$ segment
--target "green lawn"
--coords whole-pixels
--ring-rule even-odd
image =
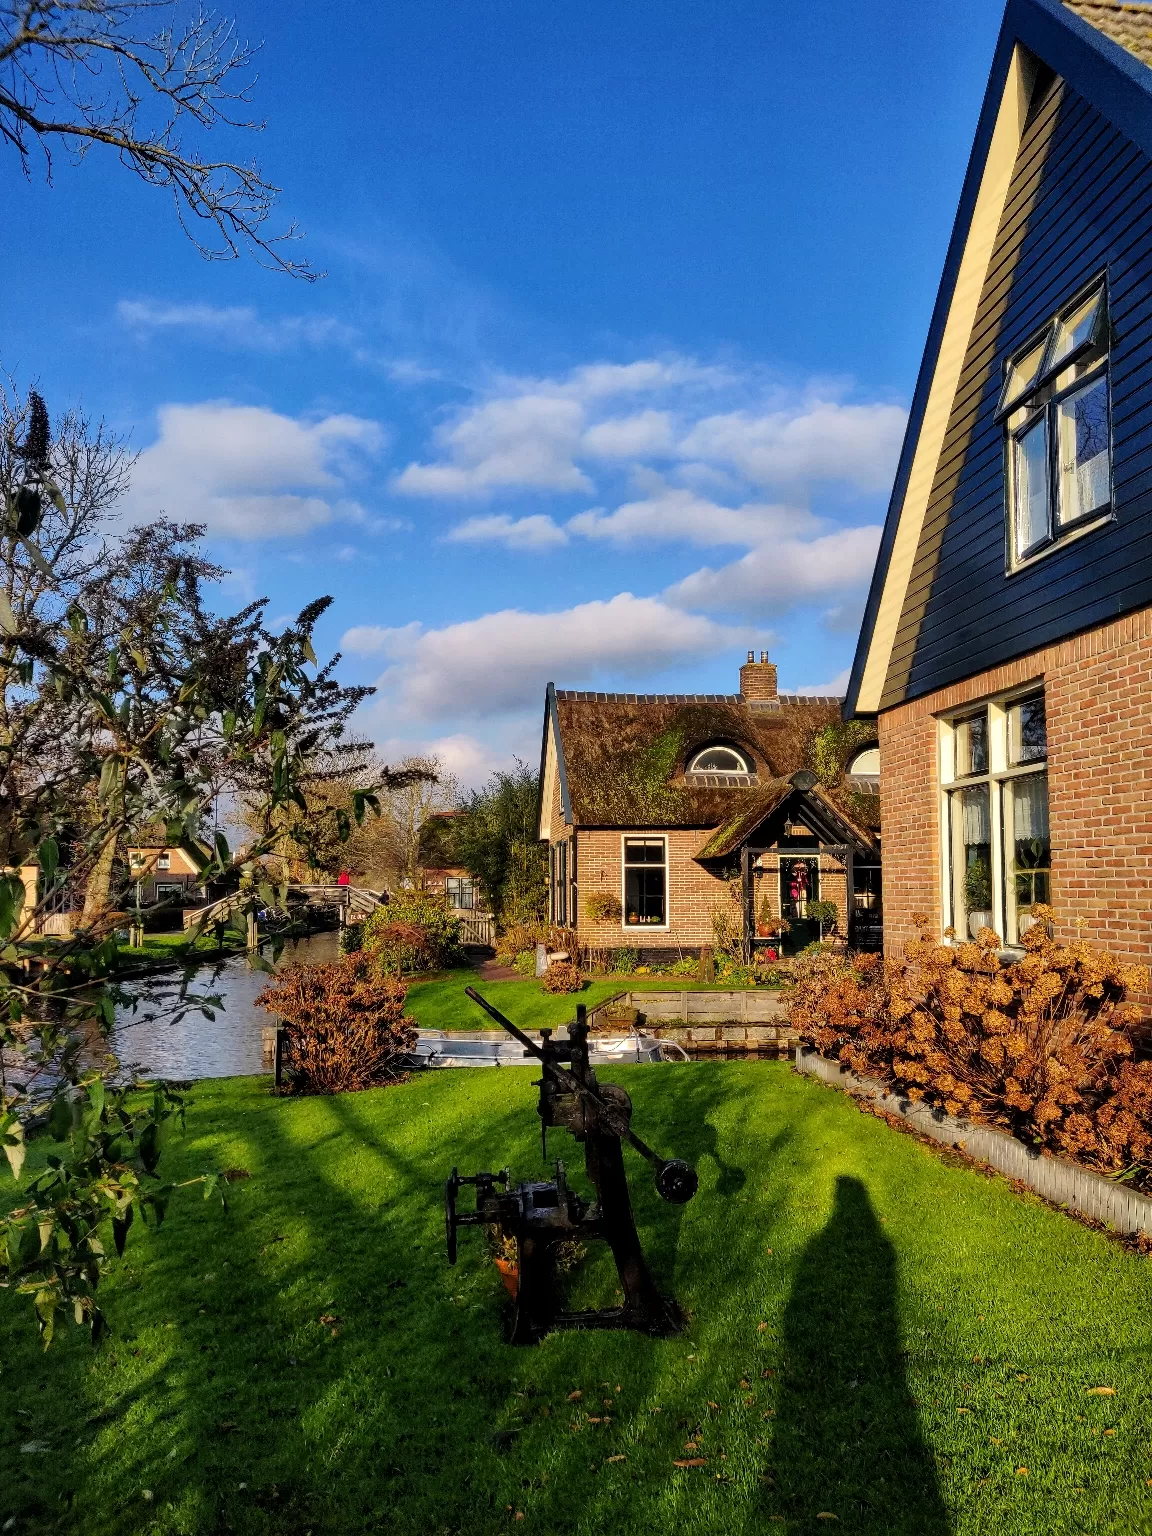
[[[577,1002],[591,1008],[608,997],[633,990],[734,991],[730,983],[703,984],[690,978],[663,975],[602,978],[587,981],[580,993],[555,995],[543,992],[540,981],[534,978],[484,982],[474,969],[466,968],[440,973],[426,981],[412,979],[405,1010],[420,1027],[453,1030],[498,1029],[477,1005],[463,995],[465,986],[473,986],[513,1022],[524,1028],[554,1027],[574,1019]]]
[[[659,1148],[694,1160],[702,1187],[687,1208],[660,1204],[644,1165],[629,1153],[640,1225],[654,1268],[690,1313],[688,1333],[670,1342],[614,1334],[554,1334],[539,1349],[513,1350],[501,1341],[502,1288],[478,1233],[463,1233],[459,1267],[445,1265],[440,1194],[447,1170],[510,1165],[521,1177],[541,1168],[532,1069],[440,1072],[395,1089],[331,1099],[275,1100],[259,1078],[197,1086],[185,1136],[165,1154],[172,1175],[233,1165],[249,1169],[226,1215],[194,1194],[176,1201],[160,1234],[136,1231],[105,1297],[115,1336],[95,1355],[73,1329],[43,1355],[23,1298],[0,1296],[0,1530],[73,1533],[497,1533],[737,1533],[838,1531],[966,1536],[1152,1532],[1152,1263],[967,1167],[954,1166],[783,1064],[739,1063],[613,1069],[635,1098],[639,1131]],[[611,1298],[612,1280],[599,1260],[577,1286],[577,1301]],[[579,1165],[572,1139],[553,1132],[549,1150]]]

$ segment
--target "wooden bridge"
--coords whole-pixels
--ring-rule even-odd
[[[348,885],[330,884],[315,885],[291,884],[287,887],[289,898],[294,894],[303,897],[306,905],[334,908],[339,911],[341,924],[367,918],[388,899],[386,892]],[[204,928],[224,922],[239,914],[247,914],[251,923],[265,906],[255,889],[247,888],[229,894],[201,907],[185,910],[183,914],[183,929]]]

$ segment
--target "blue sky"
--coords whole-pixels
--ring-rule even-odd
[[[302,249],[328,276],[311,286],[242,262],[206,264],[182,238],[168,203],[95,151],[79,171],[58,163],[51,188],[0,155],[4,211],[0,364],[23,387],[36,382],[55,411],[75,402],[129,435],[140,454],[126,517],[168,515],[209,523],[212,549],[233,572],[220,605],[266,594],[277,617],[324,591],[336,597],[321,639],[344,652],[347,681],[380,681],[362,724],[391,756],[433,747],[466,781],[537,747],[544,684],[654,691],[733,691],[742,650],[768,648],[787,688],[829,687],[847,666],[1001,14],[999,0],[944,7],[880,0],[812,6],[634,0],[630,5],[392,0],[389,5],[236,2],[240,34],[264,42],[253,103],[268,127],[251,145],[307,236]]]

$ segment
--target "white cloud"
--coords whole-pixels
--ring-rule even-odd
[[[889,487],[903,437],[907,413],[900,406],[877,404],[855,405],[826,400],[758,415],[744,410],[710,416],[699,421],[679,442],[679,452],[689,459],[733,466],[755,484],[770,485],[837,480],[869,492]]]
[[[357,332],[329,315],[282,316],[268,321],[248,306],[221,307],[203,303],[163,303],[151,300],[121,300],[117,306],[118,318],[139,335],[174,330],[189,331],[209,340],[238,348],[274,352],[282,352],[303,344],[316,346],[354,344]]]
[[[529,709],[540,702],[547,680],[556,678],[568,686],[588,686],[605,675],[644,679],[667,668],[747,643],[747,630],[724,626],[700,615],[683,613],[659,599],[622,593],[606,601],[592,601],[555,613],[506,610],[426,632],[411,624],[397,631],[368,625],[346,633],[343,649],[388,655],[394,662],[378,683],[404,717],[434,720],[452,715],[478,717]]]
[[[562,493],[592,490],[592,475],[622,464],[637,469],[679,460],[679,482],[748,502],[775,487],[791,502],[804,502],[812,486],[838,482],[859,493],[871,493],[889,485],[907,417],[901,406],[877,403],[853,404],[814,391],[789,393],[754,376],[674,357],[625,364],[592,364],[553,378],[502,377],[490,382],[481,398],[459,411],[434,434],[435,454],[426,461],[410,463],[393,481],[398,492],[419,496],[486,497],[498,492],[528,491]],[[722,397],[739,402],[739,409],[716,411]],[[653,402],[638,410],[636,397],[646,393]]]
[[[592,490],[591,483],[572,461],[584,421],[580,403],[542,394],[524,394],[515,398],[493,400],[469,411],[452,424],[440,429],[435,436],[446,460],[429,464],[411,463],[395,480],[396,490],[415,495],[475,496],[510,487],[567,491]]]
[[[566,528],[591,539],[607,540],[619,545],[646,542],[683,541],[706,547],[727,544],[755,546],[772,537],[793,535],[816,525],[812,516],[801,509],[755,503],[732,508],[708,500],[687,489],[664,487],[646,499],[622,505],[610,513],[598,508],[577,515],[569,520]]]
[[[138,521],[165,515],[176,520],[205,523],[212,533],[243,539],[299,535],[338,518],[360,522],[364,512],[344,494],[346,479],[357,470],[363,457],[379,451],[384,437],[377,423],[338,413],[313,422],[285,416],[262,407],[240,406],[225,402],[206,402],[193,405],[165,405],[158,411],[159,439],[142,453],[135,466],[127,507],[128,515]]]
[[[793,689],[781,688],[780,693],[808,696],[838,697],[842,698],[846,692],[850,675],[850,670],[846,668],[829,682],[818,684],[803,685]]]
[[[638,459],[666,455],[673,448],[673,423],[671,415],[666,411],[647,410],[626,417],[604,421],[587,429],[580,445],[586,455],[607,459]]]
[[[538,551],[566,544],[569,536],[549,516],[541,514],[527,516],[516,519],[504,514],[471,518],[453,528],[445,536],[446,542],[499,543],[512,550]]]
[[[881,532],[877,525],[844,529],[805,541],[787,538],[774,539],[756,548],[738,560],[717,570],[706,566],[669,588],[663,596],[671,603],[693,609],[761,616],[785,611],[797,604],[858,589],[870,579]]]

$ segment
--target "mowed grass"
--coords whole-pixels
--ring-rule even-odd
[[[635,990],[714,991],[738,991],[729,984],[703,984],[691,978],[663,976],[626,976],[587,980],[579,992],[571,994],[550,994],[543,991],[540,980],[533,978],[485,981],[475,969],[463,968],[434,975],[428,980],[411,979],[405,1010],[421,1028],[452,1030],[498,1029],[481,1008],[464,995],[465,987],[471,985],[507,1017],[522,1028],[555,1027],[575,1019],[575,1007],[580,1002],[590,1009],[609,997]]]
[[[536,1349],[512,1350],[501,1338],[504,1291],[478,1231],[462,1233],[459,1266],[445,1264],[440,1189],[450,1167],[541,1170],[532,1068],[429,1074],[395,1089],[327,1099],[273,1099],[261,1078],[196,1086],[186,1132],[164,1155],[172,1177],[232,1166],[248,1169],[226,1214],[194,1193],[176,1200],[160,1234],[135,1231],[104,1296],[115,1334],[97,1354],[70,1328],[46,1355],[35,1340],[26,1299],[0,1293],[0,1529],[75,1533],[604,1533],[898,1532],[918,1535],[1152,1531],[1152,1262],[954,1160],[952,1164],[781,1063],[719,1063],[613,1069],[634,1097],[637,1129],[658,1148],[693,1160],[701,1191],[686,1208],[661,1204],[643,1162],[627,1153],[641,1232],[656,1274],[689,1312],[688,1332],[672,1341],[606,1333],[556,1333]],[[575,1286],[578,1303],[612,1300],[614,1275],[600,1258]],[[581,1166],[573,1139],[553,1131],[549,1151]]]

